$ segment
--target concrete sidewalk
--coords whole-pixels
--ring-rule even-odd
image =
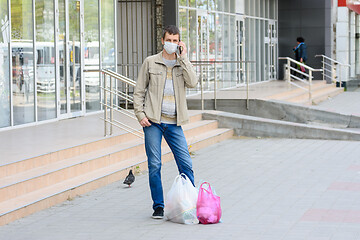
[[[344,114],[350,114],[358,116],[360,116],[360,89],[356,90],[358,91],[350,92],[345,92],[338,95],[321,103],[317,106],[314,107],[323,110],[336,112]]]
[[[318,239],[345,240],[360,239],[360,142],[347,141],[234,138],[196,152],[193,158],[196,181],[208,180],[221,198],[223,213],[223,223],[212,225],[183,225],[149,218],[152,213],[147,173],[138,176],[132,188],[125,187],[120,181],[77,198],[72,199],[62,204],[37,213],[4,226],[0,227],[0,240],[58,240],[71,239],[77,240],[148,239],[242,239],[248,240],[265,239],[297,239],[306,240]],[[165,194],[169,190],[177,172],[174,161],[163,166],[163,180]]]

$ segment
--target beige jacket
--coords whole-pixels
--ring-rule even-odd
[[[134,108],[136,117],[140,121],[146,116],[151,122],[160,123],[161,115],[161,111],[167,68],[163,61],[162,52],[158,53],[160,54],[153,55],[146,58],[140,70],[134,92]],[[192,65],[186,57],[182,56],[178,56],[177,61],[172,70],[177,118],[177,125],[182,125],[188,122],[188,117],[185,87],[192,88],[196,86],[198,81]]]

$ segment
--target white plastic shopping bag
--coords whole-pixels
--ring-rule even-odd
[[[178,223],[189,224],[195,224],[199,223],[196,214],[196,207],[198,195],[198,191],[192,184],[189,178],[185,174],[181,174],[176,177],[172,186],[169,192],[168,192],[165,204],[165,215],[167,220]]]

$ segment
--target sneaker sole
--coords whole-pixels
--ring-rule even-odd
[[[152,216],[153,219],[163,219],[165,217],[161,216]]]

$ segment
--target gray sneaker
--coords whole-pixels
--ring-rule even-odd
[[[159,208],[156,208],[152,216],[152,218],[157,219],[163,219],[164,215],[164,209],[161,207],[157,207]]]

